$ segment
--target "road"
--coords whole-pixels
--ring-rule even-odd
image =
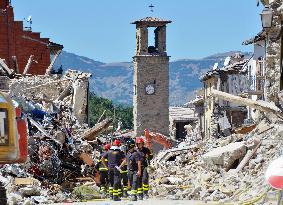
[[[74,203],[70,203],[73,205],[162,205],[173,205],[171,204],[178,205],[210,205],[203,202],[192,201],[184,200],[162,200],[150,199],[148,200],[138,201],[134,202],[132,201],[124,200],[117,202],[107,200],[101,201],[88,202]],[[68,203],[61,203],[59,204],[52,204],[55,205],[68,205]],[[212,202],[211,204],[213,204]]]

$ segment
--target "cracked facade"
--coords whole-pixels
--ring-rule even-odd
[[[238,95],[244,92],[247,88],[246,73],[243,69],[247,62],[243,55],[235,54],[235,56],[231,56],[227,65],[221,68],[215,68],[212,70],[207,72],[201,79],[204,84],[204,134],[207,139],[212,137],[217,138],[221,136],[227,136],[231,134],[230,130],[238,127],[242,125],[247,115],[247,110],[245,106],[240,106],[234,103],[230,102],[210,96],[213,89],[218,90],[229,93],[234,95]]]

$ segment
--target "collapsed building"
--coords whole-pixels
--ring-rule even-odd
[[[9,93],[13,100],[14,106],[22,110],[21,118],[25,119],[27,123],[28,133],[28,157],[26,162],[22,164],[3,165],[0,169],[0,181],[4,183],[7,188],[8,198],[11,204],[27,203],[25,204],[80,201],[85,198],[90,199],[100,197],[98,184],[99,180],[94,166],[99,158],[103,141],[101,141],[99,137],[102,132],[106,131],[113,121],[107,118],[101,118],[94,127],[89,127],[87,123],[88,115],[88,84],[91,74],[72,70],[68,70],[62,75],[25,75],[17,74],[14,78],[10,78],[8,74],[0,76],[1,84],[0,91]],[[80,191],[80,185],[86,185],[81,188],[91,190],[92,194],[86,195]]]
[[[99,197],[94,165],[100,154],[101,142],[96,138],[111,125],[111,119],[100,120],[95,126],[91,128],[86,124],[87,120],[87,107],[88,89],[84,84],[92,76],[89,74],[71,70],[67,70],[64,75],[37,76],[23,76],[17,75],[17,78],[11,79],[6,76],[0,76],[6,79],[5,90],[12,97],[15,106],[22,110],[22,118],[26,120],[28,131],[28,158],[26,162],[22,164],[18,164],[6,165],[0,168],[1,178],[0,180],[7,185],[8,197],[12,204],[17,204],[21,202],[28,201],[31,203],[48,203],[74,201],[80,201],[82,196],[72,193],[75,188],[88,182],[91,182],[94,191],[94,195],[88,197]]]
[[[172,139],[177,140],[182,140],[186,138],[188,132],[192,131],[195,127],[196,125],[197,117],[193,108],[185,107],[170,107],[169,110],[170,131],[170,135]]]
[[[91,74],[73,70],[66,70],[64,75],[62,66],[57,72],[53,65],[64,46],[52,42],[47,38],[42,38],[38,32],[31,31],[31,27],[23,27],[23,22],[14,20],[13,8],[9,0],[0,0],[0,38],[1,42],[0,49],[0,91],[7,93],[12,99],[15,107],[21,109],[22,113],[20,117],[26,122],[28,134],[28,154],[27,161],[22,164],[1,165],[0,170],[0,180],[6,187],[10,204],[29,204],[80,201],[83,197],[79,187],[87,182],[91,185],[85,188],[91,189],[92,193],[84,197],[91,198],[99,197],[99,189],[96,184],[99,184],[96,177],[94,165],[100,154],[101,141],[96,138],[111,125],[113,120],[101,118],[93,128],[88,127],[89,115],[89,82]],[[1,202],[5,196],[0,195]]]
[[[235,95],[240,95],[247,89],[246,72],[244,68],[247,62],[243,55],[238,53],[233,56],[226,58],[224,67],[221,68],[215,67],[200,78],[204,85],[204,123],[203,127],[204,131],[204,138],[219,137],[219,134],[226,136],[230,135],[231,130],[236,128],[242,125],[247,117],[247,111],[246,107],[230,102],[221,99],[215,98],[211,96],[211,92],[213,89],[221,91]]]

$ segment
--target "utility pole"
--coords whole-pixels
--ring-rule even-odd
[[[113,126],[113,133],[115,130],[115,125],[116,117],[116,113],[115,104],[114,107],[114,113]]]

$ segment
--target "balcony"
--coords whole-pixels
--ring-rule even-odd
[[[248,88],[245,93],[247,93],[249,95],[262,95],[264,94],[264,90],[265,78],[264,76],[249,76],[247,80]]]

